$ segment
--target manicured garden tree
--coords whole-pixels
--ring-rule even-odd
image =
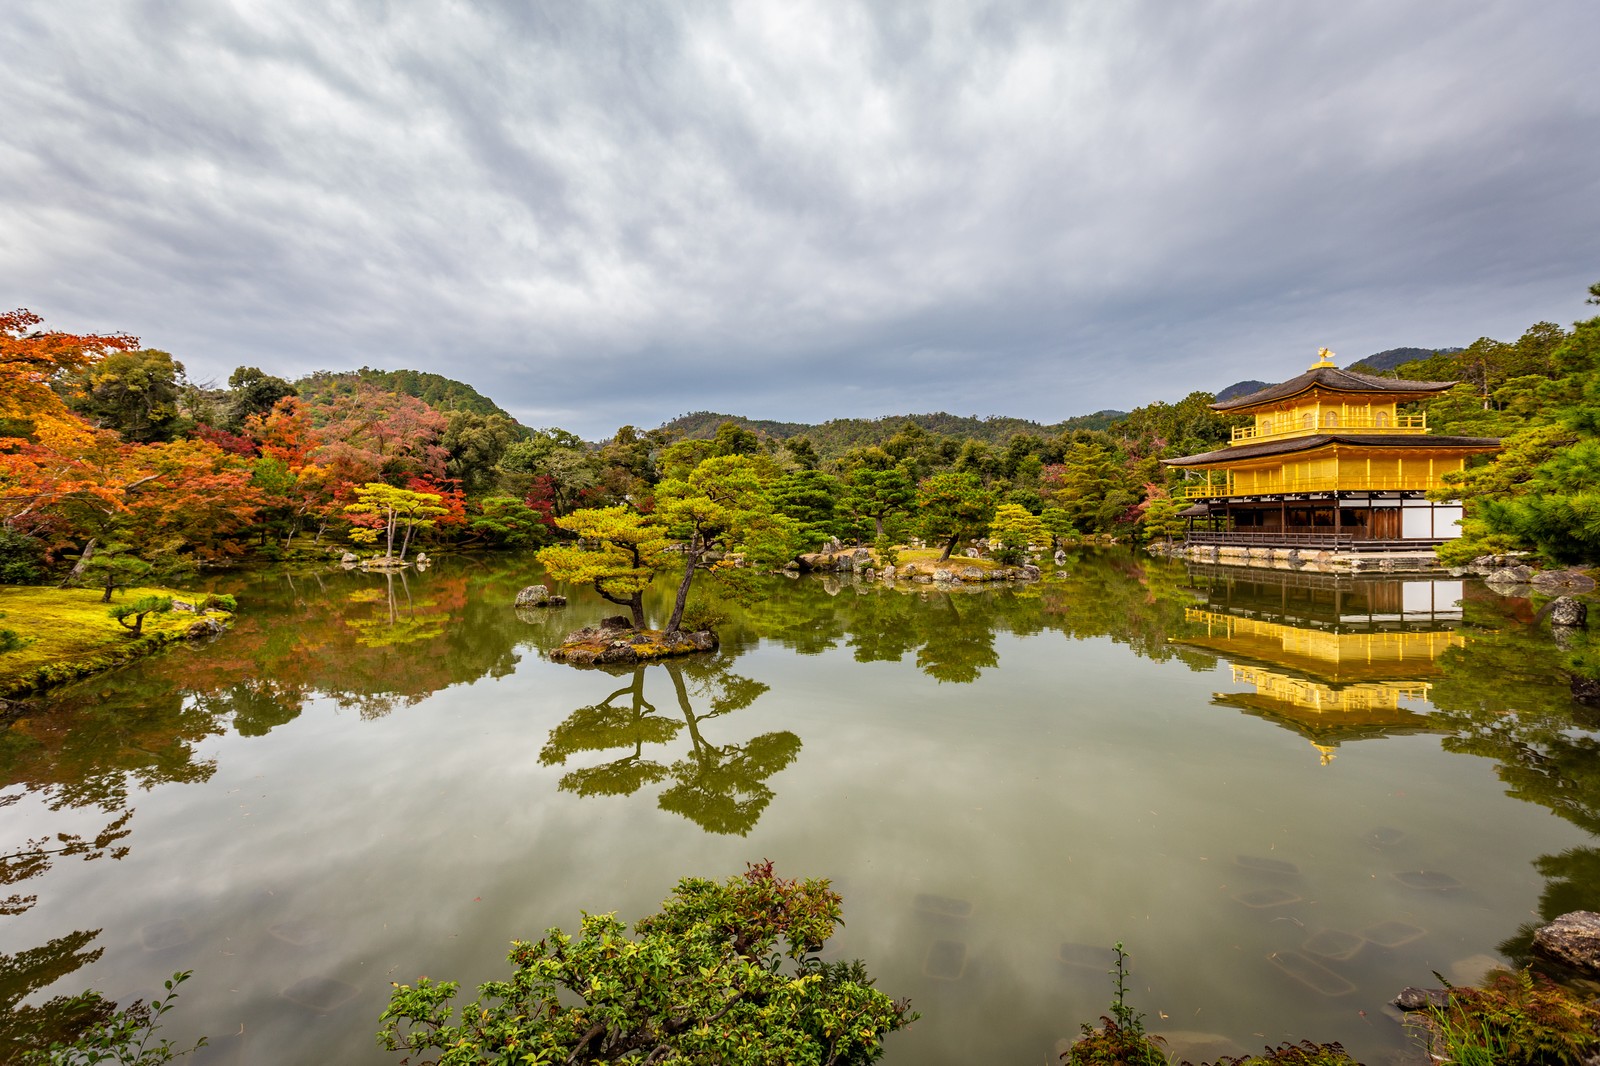
[[[432,527],[439,516],[448,513],[438,494],[399,488],[383,483],[369,483],[355,488],[356,502],[346,505],[344,509],[347,513],[369,520],[372,525],[358,525],[350,531],[351,539],[367,543],[375,542],[381,532],[385,537],[386,557],[394,558],[394,543],[397,532],[404,531],[399,558],[403,560],[415,529]]]
[[[529,507],[522,501],[513,497],[493,496],[483,499],[478,505],[479,513],[468,520],[468,525],[473,534],[482,537],[492,546],[516,549],[532,548],[549,540],[549,527],[545,515]]]
[[[109,608],[108,615],[137,636],[141,634],[143,621],[147,615],[170,613],[173,603],[173,597],[164,595],[145,595],[130,603]]]
[[[845,492],[840,504],[843,508],[859,518],[872,520],[875,527],[875,538],[881,538],[885,535],[884,522],[890,516],[908,511],[916,501],[916,486],[903,467],[875,468],[862,464],[845,477]]]
[[[838,479],[819,470],[807,469],[784,474],[771,484],[768,495],[775,512],[789,518],[795,523],[797,539],[795,545],[796,552],[813,551],[838,533],[837,502],[842,491]]]
[[[861,961],[824,963],[816,956],[840,921],[840,897],[823,880],[781,880],[766,861],[725,882],[696,878],[682,879],[659,913],[637,921],[632,935],[614,915],[584,915],[577,937],[552,927],[538,943],[515,942],[508,958],[516,970],[511,980],[487,982],[453,1025],[456,982],[419,979],[416,985],[396,985],[378,1037],[382,1046],[450,1066],[486,1063],[651,1064],[723,1063],[732,1066],[855,1066],[879,1059],[884,1037],[916,1020],[907,1001],[894,1001],[875,988]]]
[[[1054,539],[1040,518],[1017,503],[1004,503],[997,506],[989,528],[989,539],[991,548],[1002,562],[1015,564],[1022,561],[1031,546],[1049,546]]]
[[[85,575],[86,583],[102,585],[103,589],[102,603],[110,603],[115,589],[134,585],[148,578],[154,570],[152,564],[139,557],[130,542],[109,539],[97,544],[91,542],[80,559],[81,569],[75,567],[72,575]]]
[[[664,553],[671,542],[657,518],[640,514],[623,504],[610,507],[581,509],[554,520],[557,526],[577,536],[578,541],[552,545],[541,550],[536,557],[554,580],[590,585],[602,598],[629,609],[634,627],[642,630],[646,624],[641,595],[665,563]]]
[[[928,540],[945,542],[940,558],[946,561],[959,541],[984,535],[995,510],[994,498],[974,473],[960,471],[946,471],[925,479],[918,488],[917,497],[918,522]]]
[[[775,512],[766,490],[776,472],[769,458],[740,455],[723,455],[704,459],[685,475],[666,478],[655,487],[657,512],[675,539],[683,541],[684,569],[666,632],[676,632],[681,623],[695,571],[710,566],[710,553],[717,550],[742,553],[756,567],[774,567],[794,557],[795,522]]]

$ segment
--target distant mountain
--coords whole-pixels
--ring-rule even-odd
[[[1216,393],[1215,402],[1222,403],[1243,396],[1267,387],[1274,383],[1256,380],[1245,380],[1233,384]]]
[[[302,398],[311,404],[319,397],[331,397],[352,390],[358,381],[364,381],[383,390],[419,398],[441,412],[463,410],[483,414],[497,414],[515,422],[511,415],[466,383],[437,374],[406,369],[391,371],[363,367],[355,371],[317,371],[292,383]]]
[[[762,436],[779,440],[805,435],[823,458],[834,458],[853,448],[883,444],[909,422],[934,435],[976,439],[1000,446],[1021,433],[1047,437],[1071,430],[1104,430],[1127,415],[1125,411],[1105,410],[1051,424],[1000,416],[981,418],[943,413],[894,415],[871,419],[835,419],[819,424],[809,424],[748,419],[740,416],[709,412],[691,412],[667,422],[661,428],[675,432],[687,439],[710,439],[722,423],[731,421]]]
[[[1459,347],[1428,349],[1413,347],[1398,347],[1370,355],[1357,362],[1347,365],[1345,369],[1360,373],[1377,374],[1391,370],[1410,362],[1430,358],[1436,354],[1450,354],[1464,350]],[[1235,383],[1216,393],[1216,402],[1224,402],[1246,395],[1277,383],[1255,380],[1248,380]]]
[[[1450,354],[1464,350],[1459,347],[1428,349],[1412,347],[1399,347],[1376,353],[1346,367],[1346,369],[1371,374],[1392,370],[1406,363],[1429,358],[1439,353]]]

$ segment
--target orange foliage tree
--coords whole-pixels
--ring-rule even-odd
[[[24,309],[0,313],[0,523],[8,525],[34,514],[58,500],[80,494],[95,495],[110,503],[123,484],[114,469],[121,465],[115,434],[97,432],[68,408],[50,385],[56,376],[90,367],[110,352],[137,349],[139,339],[125,335],[81,335],[37,329],[43,319]]]

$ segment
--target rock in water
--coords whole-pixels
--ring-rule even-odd
[[[1399,1009],[1406,1012],[1422,1011],[1431,1007],[1440,1008],[1448,1006],[1448,992],[1444,989],[1424,989],[1409,985],[1401,991],[1392,1002]]]
[[[1563,915],[1534,933],[1534,948],[1545,955],[1578,969],[1594,974],[1600,974],[1600,913],[1589,911],[1575,911]]]
[[[557,607],[566,605],[566,598],[562,596],[552,596],[545,585],[540,584],[526,587],[519,592],[516,598],[514,606],[518,608],[533,607]]]
[[[1549,605],[1549,619],[1552,626],[1565,627],[1585,627],[1587,617],[1587,606],[1582,602],[1570,596],[1563,595],[1556,598]]]

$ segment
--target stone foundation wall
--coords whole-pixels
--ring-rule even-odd
[[[1170,549],[1160,544],[1150,545],[1152,553],[1206,563],[1286,570],[1306,570],[1331,573],[1432,573],[1444,570],[1432,548],[1409,551],[1333,551],[1304,548],[1189,545],[1175,543]]]

